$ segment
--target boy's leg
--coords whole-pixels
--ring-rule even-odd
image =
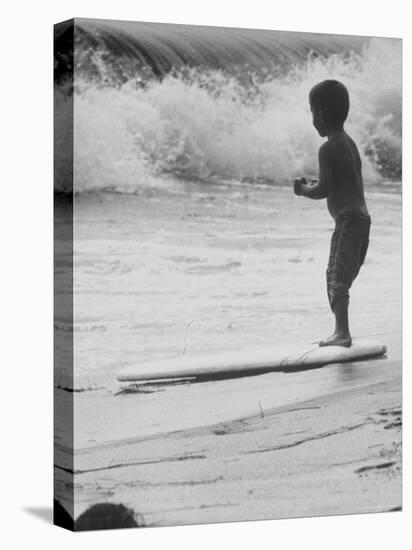
[[[335,330],[332,335],[319,343],[320,347],[336,345],[347,347],[351,346],[352,341],[349,329],[348,310],[348,301],[344,299],[340,299],[334,306],[335,323]]]
[[[348,222],[343,218],[338,218],[334,232],[331,240],[330,253],[327,271],[327,286],[329,302],[335,317],[335,331],[331,336],[319,342],[319,346],[330,346],[337,345],[346,347],[350,346],[352,341],[349,329],[348,313],[349,295],[349,289],[351,285],[351,273],[353,270],[350,265],[353,261],[353,255],[354,253],[352,244],[351,233],[348,229]]]
[[[348,313],[349,295],[349,290],[365,259],[369,241],[370,219],[347,219],[343,217],[337,221],[336,227],[331,240],[331,248],[327,273],[328,294],[330,305],[335,317],[335,332],[328,338],[320,342],[319,346],[339,345],[349,347],[352,341],[349,329]]]

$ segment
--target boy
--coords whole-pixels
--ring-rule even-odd
[[[309,99],[313,120],[313,124],[321,137],[327,137],[327,141],[319,149],[319,180],[310,186],[304,178],[296,178],[294,185],[295,195],[316,199],[327,198],[328,209],[335,222],[335,229],[332,235],[327,273],[327,289],[330,306],[335,317],[335,331],[330,337],[320,342],[319,346],[329,346],[334,345],[350,347],[352,343],[348,319],[349,290],[365,259],[369,242],[370,220],[364,196],[360,156],[355,143],[346,133],[343,126],[349,112],[349,94],[344,85],[336,80],[326,80],[314,86],[310,92]]]

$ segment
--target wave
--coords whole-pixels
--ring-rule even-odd
[[[317,170],[317,151],[321,142],[312,126],[307,93],[314,84],[326,78],[338,78],[349,88],[352,106],[346,128],[358,144],[362,155],[365,179],[374,182],[401,178],[402,141],[401,92],[401,44],[399,40],[374,38],[356,42],[357,48],[348,50],[348,36],[336,42],[314,35],[285,36],[273,31],[249,31],[238,29],[209,29],[201,39],[196,35],[197,27],[185,28],[178,41],[170,38],[175,26],[166,26],[161,37],[147,23],[144,32],[140,26],[139,44],[126,27],[103,29],[99,35],[100,42],[89,48],[91,38],[97,39],[87,26],[82,30],[81,49],[93,55],[93,64],[85,63],[75,73],[74,90],[74,187],[77,192],[107,190],[134,194],[143,188],[168,184],[173,177],[194,180],[268,181],[278,184],[289,182],[296,174],[315,174]],[[61,80],[56,87],[55,99],[58,114],[56,136],[66,137],[72,112],[71,100]],[[71,155],[65,155],[63,145],[56,150],[56,191],[71,190]],[[122,72],[112,70],[113,58],[124,59],[127,52],[131,59],[151,72],[143,77],[141,71]],[[150,58],[141,59],[142,43]],[[108,42],[111,46],[109,63],[106,56]],[[276,38],[278,50],[270,46]],[[85,57],[78,55],[76,63]]]
[[[83,78],[98,80],[107,83],[124,82],[132,77],[145,80],[151,77],[162,77],[177,69],[192,67],[221,70],[239,75],[251,71],[258,72],[279,71],[306,60],[309,51],[324,56],[334,53],[352,50],[360,51],[367,37],[233,28],[86,19],[75,19],[74,30],[70,21],[57,30],[55,41],[56,63],[56,79],[62,80],[66,72],[72,70],[72,64],[67,57],[68,42],[74,41],[75,53],[74,67],[77,75]]]

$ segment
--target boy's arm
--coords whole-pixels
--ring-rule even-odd
[[[331,150],[327,143],[319,149],[319,181],[313,185],[308,185],[304,179],[304,182],[295,180],[295,193],[312,199],[322,199],[327,197],[332,187],[333,178],[332,177],[333,173],[332,168]]]

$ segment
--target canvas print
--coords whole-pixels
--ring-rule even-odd
[[[75,18],[56,25],[54,38],[55,354],[54,523],[75,530],[163,526],[394,511],[402,508],[401,480],[402,408],[401,382],[402,44],[401,39]]]

